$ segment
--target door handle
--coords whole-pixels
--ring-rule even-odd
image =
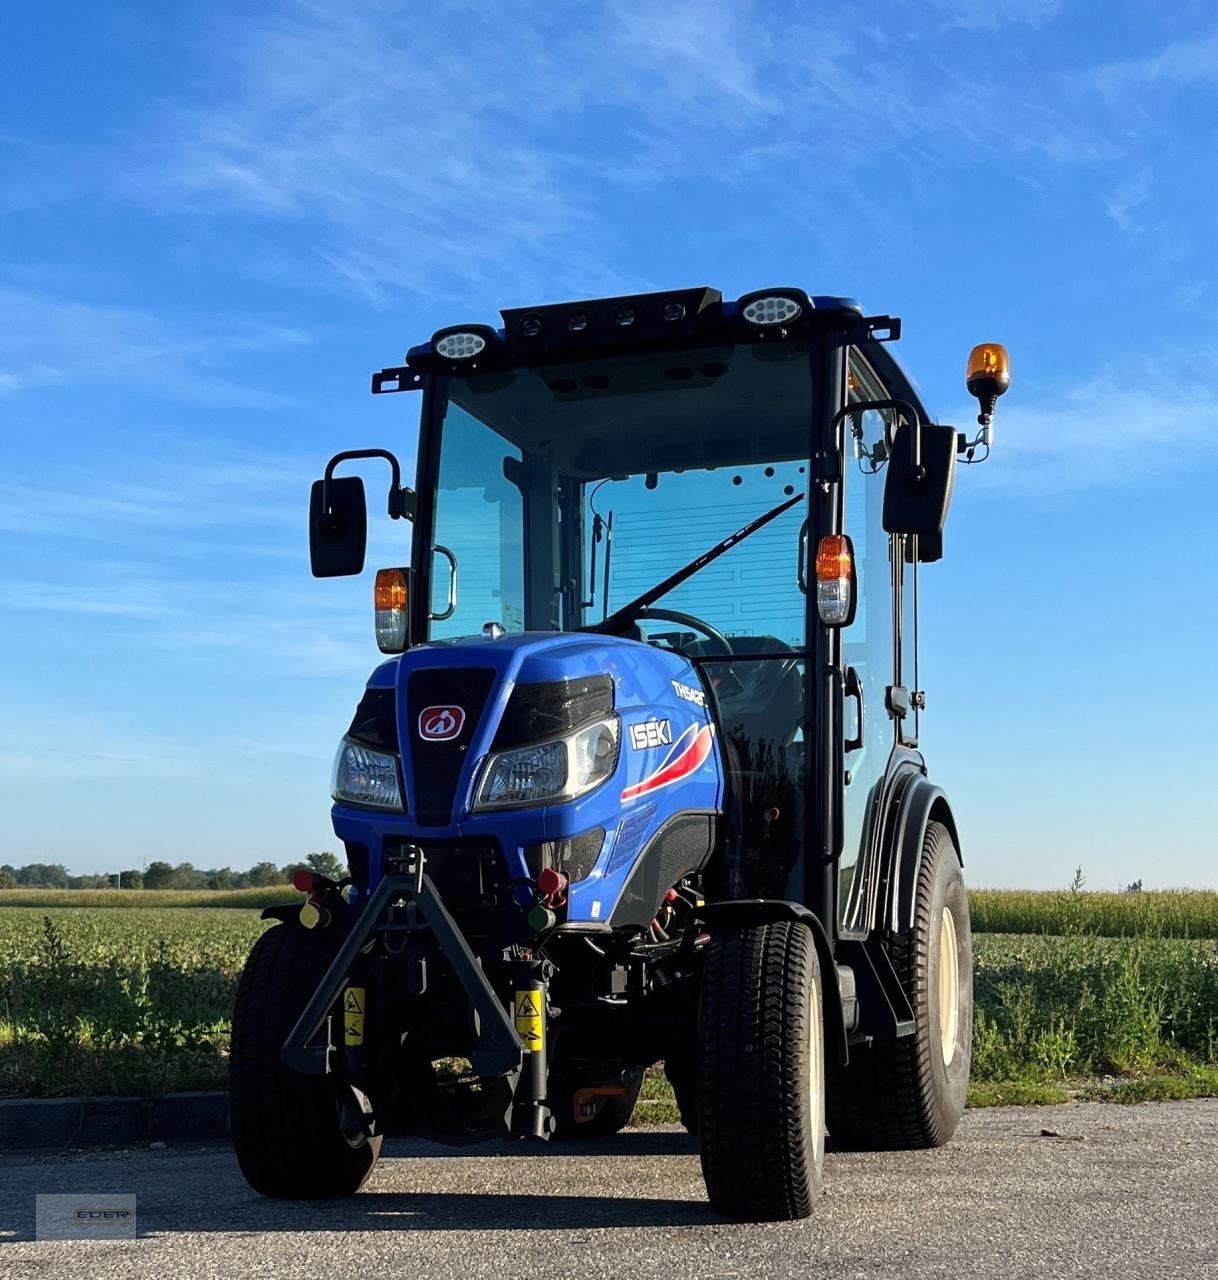
[[[864,709],[863,688],[856,668],[849,666],[846,670],[843,687],[843,702],[847,699],[854,698],[857,704],[857,732],[855,737],[844,739],[843,749],[845,753],[860,749],[864,744]]]
[[[807,571],[808,563],[809,521],[806,517],[801,527],[798,542],[798,549],[797,580],[799,589],[803,594],[808,595],[808,576]]]
[[[431,612],[429,616],[431,620],[441,621],[446,620],[452,616],[457,606],[457,588],[458,570],[456,557],[448,547],[435,543],[433,547],[434,552],[444,556],[448,561],[450,568],[450,575],[448,596],[445,609],[441,612]]]

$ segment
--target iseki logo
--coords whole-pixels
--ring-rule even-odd
[[[448,741],[457,737],[462,731],[466,718],[464,709],[456,706],[434,706],[423,709],[418,719],[418,731],[421,738],[432,741]]]
[[[672,744],[671,724],[669,720],[653,720],[635,723],[629,726],[631,745],[634,750],[641,750]]]

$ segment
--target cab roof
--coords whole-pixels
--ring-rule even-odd
[[[431,340],[410,348],[402,369],[386,369],[373,376],[373,392],[408,389],[420,373],[481,374],[621,355],[627,352],[730,343],[754,343],[765,339],[833,329],[844,330],[849,344],[859,347],[895,397],[910,400],[926,418],[915,386],[883,344],[900,339],[901,321],[888,315],[868,315],[854,298],[835,295],[810,295],[796,286],[779,286],[751,291],[734,300],[725,300],[719,290],[704,285],[691,288],[501,310],[502,328],[482,324],[450,325],[436,331]],[[799,305],[798,315],[775,326],[752,323],[745,314],[750,303],[766,297],[787,299]],[[484,343],[473,359],[449,359],[437,352],[436,345],[445,335],[476,334]]]

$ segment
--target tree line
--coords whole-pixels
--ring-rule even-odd
[[[228,866],[211,869],[198,869],[188,862],[174,864],[160,860],[150,862],[142,868],[105,873],[71,874],[64,864],[31,863],[18,867],[8,864],[0,865],[0,889],[29,888],[86,889],[114,888],[133,889],[206,889],[217,890],[272,886],[286,883],[297,868],[304,866],[320,874],[339,880],[346,874],[346,867],[333,852],[323,851],[308,854],[304,859],[281,866],[269,861],[259,862],[247,870],[235,870]]]

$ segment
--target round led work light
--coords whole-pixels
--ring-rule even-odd
[[[483,333],[473,330],[458,330],[446,332],[433,338],[433,349],[437,355],[453,360],[470,359],[480,354],[487,347],[487,338]]]
[[[786,324],[798,318],[802,312],[802,304],[795,299],[780,295],[767,295],[753,298],[744,305],[742,313],[745,319],[754,325],[765,326]]]

